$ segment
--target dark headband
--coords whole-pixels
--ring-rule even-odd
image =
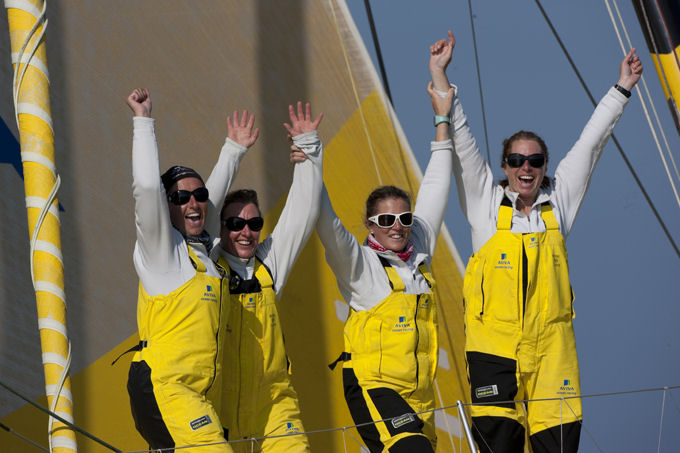
[[[166,192],[178,181],[182,179],[191,177],[196,178],[203,182],[203,180],[199,174],[194,170],[188,167],[180,166],[173,166],[168,169],[161,177],[162,182],[166,191]]]

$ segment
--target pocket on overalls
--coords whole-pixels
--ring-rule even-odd
[[[417,373],[418,323],[412,312],[394,318],[390,321],[384,319],[381,332],[380,380],[408,389],[416,388],[418,378]]]
[[[548,278],[544,278],[547,285],[546,292],[547,296],[544,301],[546,312],[546,322],[550,323],[555,322],[570,322],[574,316],[573,306],[574,294],[569,278],[566,260],[561,259],[558,255],[553,255],[551,265],[546,272]]]
[[[471,319],[481,320],[484,313],[484,293],[483,289],[484,277],[484,260],[480,259],[478,255],[472,255],[467,266],[464,278],[463,291],[463,296],[465,315],[465,320],[473,320]]]
[[[357,329],[350,340],[351,363],[356,375],[360,382],[365,379],[374,380],[380,378],[380,369],[382,356],[381,347],[381,334],[382,322],[380,318],[371,316],[367,318],[361,329]]]
[[[507,323],[518,323],[520,316],[519,308],[520,282],[519,274],[521,265],[519,257],[506,255],[505,253],[499,253],[498,257],[485,260],[484,268],[480,273],[480,288],[484,303],[480,318]]]

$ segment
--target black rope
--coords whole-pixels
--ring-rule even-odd
[[[45,408],[34,402],[27,397],[18,392],[0,380],[0,386],[4,387],[7,390],[21,399],[66,425],[75,431],[87,437],[105,447],[108,449],[117,453],[123,453],[122,451],[112,446],[70,422],[66,420],[62,417],[46,408]]]
[[[612,139],[625,163],[655,216],[676,254],[680,259],[680,250],[673,239],[665,224],[635,171],[614,134],[612,134]],[[597,104],[589,89],[563,43],[560,37],[542,6],[539,0],[534,0],[543,16],[571,66],[592,104],[596,106]]]
[[[478,55],[478,51],[476,37],[473,14],[472,11],[472,5],[471,0],[468,0],[469,12],[472,34],[476,68],[477,74],[480,99],[483,123],[484,133],[487,155],[487,161],[491,164],[489,140],[488,139],[487,124],[485,112],[484,99],[482,85],[481,73]]]
[[[380,46],[374,21],[371,9],[369,0],[364,0],[367,16],[369,23],[376,53],[383,83],[385,90],[387,96],[391,104],[394,105],[392,99],[391,92],[387,78],[387,77]]]
[[[41,450],[49,452],[49,449],[41,445],[25,436],[22,435],[1,422],[0,423],[0,429],[3,429],[11,434],[12,434],[28,443]]]

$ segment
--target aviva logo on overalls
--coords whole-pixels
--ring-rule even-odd
[[[392,330],[392,332],[403,332],[412,331],[415,329],[411,326],[411,322],[407,322],[407,318],[404,316],[399,316],[398,318],[398,322],[397,322]]]
[[[294,425],[293,423],[289,422],[287,422],[285,432],[288,433],[296,433],[300,432],[299,428],[295,426]]]
[[[254,300],[253,301],[253,297],[249,297],[249,299],[247,303],[246,304],[246,308],[250,309],[255,308],[256,304]]]
[[[564,385],[560,386],[560,391],[556,392],[558,394],[565,395],[563,394],[571,395],[575,395],[576,393],[574,387],[571,385],[571,381],[567,379],[563,379],[563,384]]]
[[[217,297],[213,290],[212,286],[208,285],[206,285],[206,290],[201,300],[213,302],[217,302]]]
[[[506,253],[501,253],[500,258],[497,262],[496,266],[494,267],[497,269],[511,269],[513,268],[511,263]]]
[[[527,248],[533,248],[538,246],[538,242],[536,237],[534,236],[533,235],[530,239],[530,243],[528,244]]]

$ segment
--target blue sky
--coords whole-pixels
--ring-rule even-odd
[[[680,274],[680,258],[675,254],[614,145],[610,139],[596,170],[588,192],[567,242],[575,299],[575,326],[583,393],[594,394],[680,385],[680,300],[677,284]],[[549,173],[577,139],[593,108],[533,0],[472,2],[492,165],[496,177],[501,175],[499,163],[502,139],[521,129],[534,130],[546,140],[552,157]],[[426,164],[433,132],[431,107],[426,93],[428,46],[451,29],[458,40],[448,75],[459,87],[461,100],[480,147],[486,153],[479,89],[467,1],[382,1],[371,2],[396,112],[422,169]],[[584,400],[585,417],[580,452],[658,451],[675,451],[680,440],[680,389],[666,393],[653,392],[613,397],[595,397]],[[618,80],[618,69],[623,56],[604,1],[576,0],[565,2],[542,0],[542,4],[597,100]],[[680,213],[636,92],[614,132],[678,245],[680,242]],[[646,81],[676,162],[680,165],[680,143],[631,2],[618,4],[630,37],[644,64]],[[445,221],[465,263],[471,251],[469,228],[452,189]],[[347,1],[371,56],[374,52],[363,1]]]

